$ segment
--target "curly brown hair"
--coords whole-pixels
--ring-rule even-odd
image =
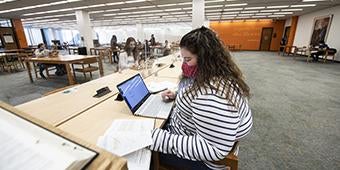
[[[126,41],[126,43],[124,49],[126,52],[128,56],[134,55],[133,56],[135,61],[139,60],[138,59],[138,56],[139,52],[137,47],[137,43],[135,39],[133,37],[129,37]],[[129,47],[131,41],[134,41],[136,44],[135,48],[131,49],[130,46]]]
[[[242,73],[238,66],[234,62],[229,52],[224,46],[223,42],[219,39],[213,31],[207,28],[202,26],[201,28],[194,29],[182,37],[180,43],[180,47],[186,49],[192,53],[192,54],[197,55],[197,66],[198,66],[195,78],[191,87],[191,91],[196,91],[200,88],[204,87],[209,87],[217,89],[222,86],[226,83],[230,85],[229,88],[225,88],[224,91],[227,95],[227,99],[232,100],[231,88],[235,89],[240,94],[245,97],[250,97],[250,91],[249,87],[244,80]],[[218,87],[212,87],[212,82]]]

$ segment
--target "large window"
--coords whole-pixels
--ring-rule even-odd
[[[12,27],[11,20],[7,19],[1,19],[0,17],[0,27]]]
[[[40,29],[38,28],[24,27],[24,30],[26,38],[28,42],[28,45],[31,46],[38,45],[39,43],[43,43],[43,40]]]

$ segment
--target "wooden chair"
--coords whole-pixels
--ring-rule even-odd
[[[336,61],[335,60],[336,50],[335,51],[331,51],[329,48],[327,51],[326,49],[325,55],[323,57],[324,61],[323,62],[325,63],[328,57],[332,57],[332,62]]]
[[[86,80],[86,73],[90,73],[91,80],[92,78],[92,72],[93,72],[98,70],[99,72],[99,67],[97,66],[90,65],[93,64],[98,63],[97,58],[88,58],[90,59],[86,59],[81,62],[72,64],[72,66],[74,77],[76,80],[76,76],[75,72],[79,72],[83,73],[83,74]],[[73,67],[76,65],[81,65],[81,68],[77,68]]]
[[[100,51],[99,54],[104,62],[105,62],[105,58],[108,58],[109,62],[109,63],[113,64],[112,55],[112,50],[110,48],[106,48],[108,49],[102,50]]]
[[[239,141],[236,141],[233,146],[231,150],[227,156],[223,159],[219,161],[215,161],[216,164],[222,165],[226,165],[228,170],[238,170],[238,156],[239,145]],[[152,158],[154,162],[154,169],[159,170],[175,170],[175,168],[160,164],[159,157],[159,153],[157,152],[153,152],[153,156]]]

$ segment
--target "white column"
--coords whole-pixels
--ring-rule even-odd
[[[141,23],[137,23],[139,24],[136,24],[137,30],[137,34],[136,41],[137,39],[141,42],[145,41],[144,40],[144,34],[143,25]]]
[[[204,26],[205,16],[205,7],[204,0],[193,0],[192,3],[192,28],[194,29],[198,28],[202,26]]]
[[[90,24],[90,20],[88,12],[79,10],[81,11],[76,11],[76,15],[78,30],[79,28],[80,37],[83,37],[84,41],[84,46],[88,47],[87,48],[87,53],[90,54],[90,48],[92,48],[94,47],[93,40],[92,31],[93,31],[91,26]]]

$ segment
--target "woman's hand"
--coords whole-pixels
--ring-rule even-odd
[[[172,92],[171,90],[167,90],[161,93],[162,100],[166,102],[174,100],[176,96],[175,92]]]

